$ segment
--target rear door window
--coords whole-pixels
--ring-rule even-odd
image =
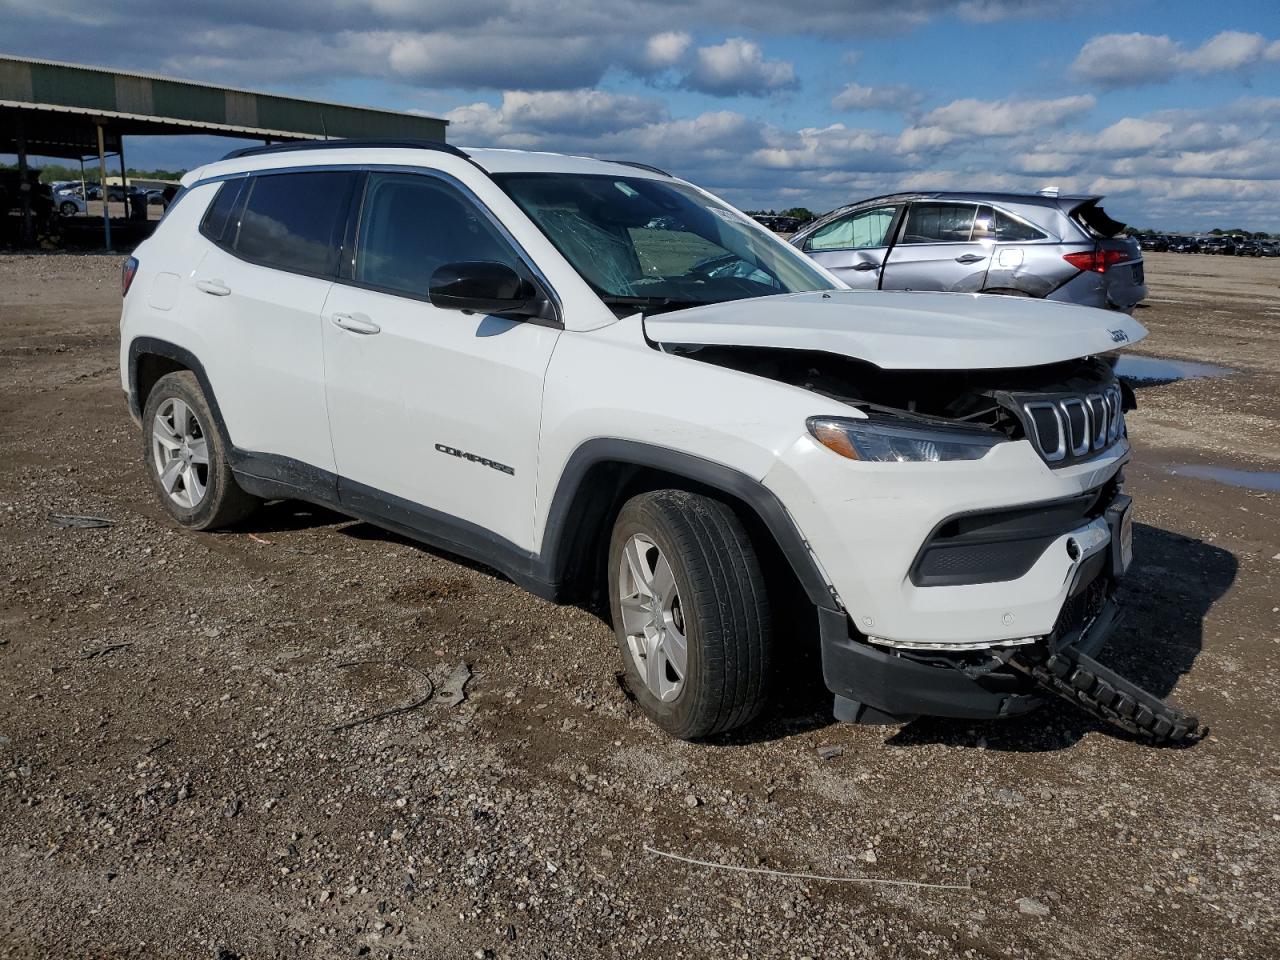
[[[939,204],[935,203],[913,203],[910,208],[900,244],[966,243],[971,241],[978,205],[963,203]]]
[[[819,252],[837,250],[850,250],[876,248],[887,245],[887,236],[897,209],[891,206],[859,211],[825,225],[814,232],[804,244],[806,251]]]
[[[346,171],[323,171],[256,175],[250,180],[249,193],[234,242],[235,254],[259,264],[291,272],[317,276],[333,276],[337,266],[351,190],[357,175]]]

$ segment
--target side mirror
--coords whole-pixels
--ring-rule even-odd
[[[431,303],[436,307],[474,313],[508,316],[537,316],[542,308],[541,298],[532,284],[520,276],[508,265],[490,261],[464,261],[444,264],[435,270],[429,281],[428,296]]]

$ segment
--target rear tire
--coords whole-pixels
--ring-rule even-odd
[[[60,214],[64,217],[70,217],[76,214],[78,209],[76,205],[69,201],[65,201],[59,206]]]
[[[240,489],[232,474],[226,448],[208,403],[194,374],[188,371],[178,371],[161,377],[149,393],[143,415],[144,461],[156,492],[171,517],[182,526],[194,530],[211,530],[230,525],[249,516],[261,501]]]
[[[770,606],[761,564],[746,530],[729,505],[705,496],[670,488],[637,495],[623,506],[615,523],[608,554],[611,613],[624,664],[626,685],[646,714],[663,729],[681,739],[698,739],[739,727],[755,717],[767,701],[772,651]]]

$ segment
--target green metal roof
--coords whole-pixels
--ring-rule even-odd
[[[145,74],[11,56],[0,56],[0,153],[16,153],[20,128],[30,154],[59,157],[77,157],[97,153],[96,123],[104,123],[111,150],[117,149],[121,135],[210,134],[251,139],[400,138],[444,141],[447,121],[438,118],[282,96]]]

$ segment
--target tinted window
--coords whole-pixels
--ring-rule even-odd
[[[938,204],[918,203],[911,205],[901,243],[910,244],[949,242],[967,242],[971,240],[977,206],[972,204]]]
[[[874,248],[886,245],[886,237],[895,213],[895,207],[883,207],[858,212],[825,225],[814,232],[804,245],[807,251],[817,251]]]
[[[246,181],[242,178],[223,182],[220,186],[201,223],[200,230],[203,234],[215,243],[223,243],[226,227],[240,194],[241,189]]]
[[[1026,242],[1045,239],[1045,234],[1033,227],[999,210],[984,205],[979,208],[972,236],[972,240],[989,239],[1004,242]]]
[[[248,197],[235,242],[235,251],[246,258],[273,267],[299,273],[324,275],[333,273],[341,241],[349,192],[356,174],[334,171],[261,175],[252,178]]]
[[[357,282],[425,298],[432,273],[444,263],[462,261],[495,261],[508,264],[521,273],[528,273],[516,254],[484,214],[451,185],[432,177],[412,174],[371,173],[368,180],[359,229],[354,278]]]

